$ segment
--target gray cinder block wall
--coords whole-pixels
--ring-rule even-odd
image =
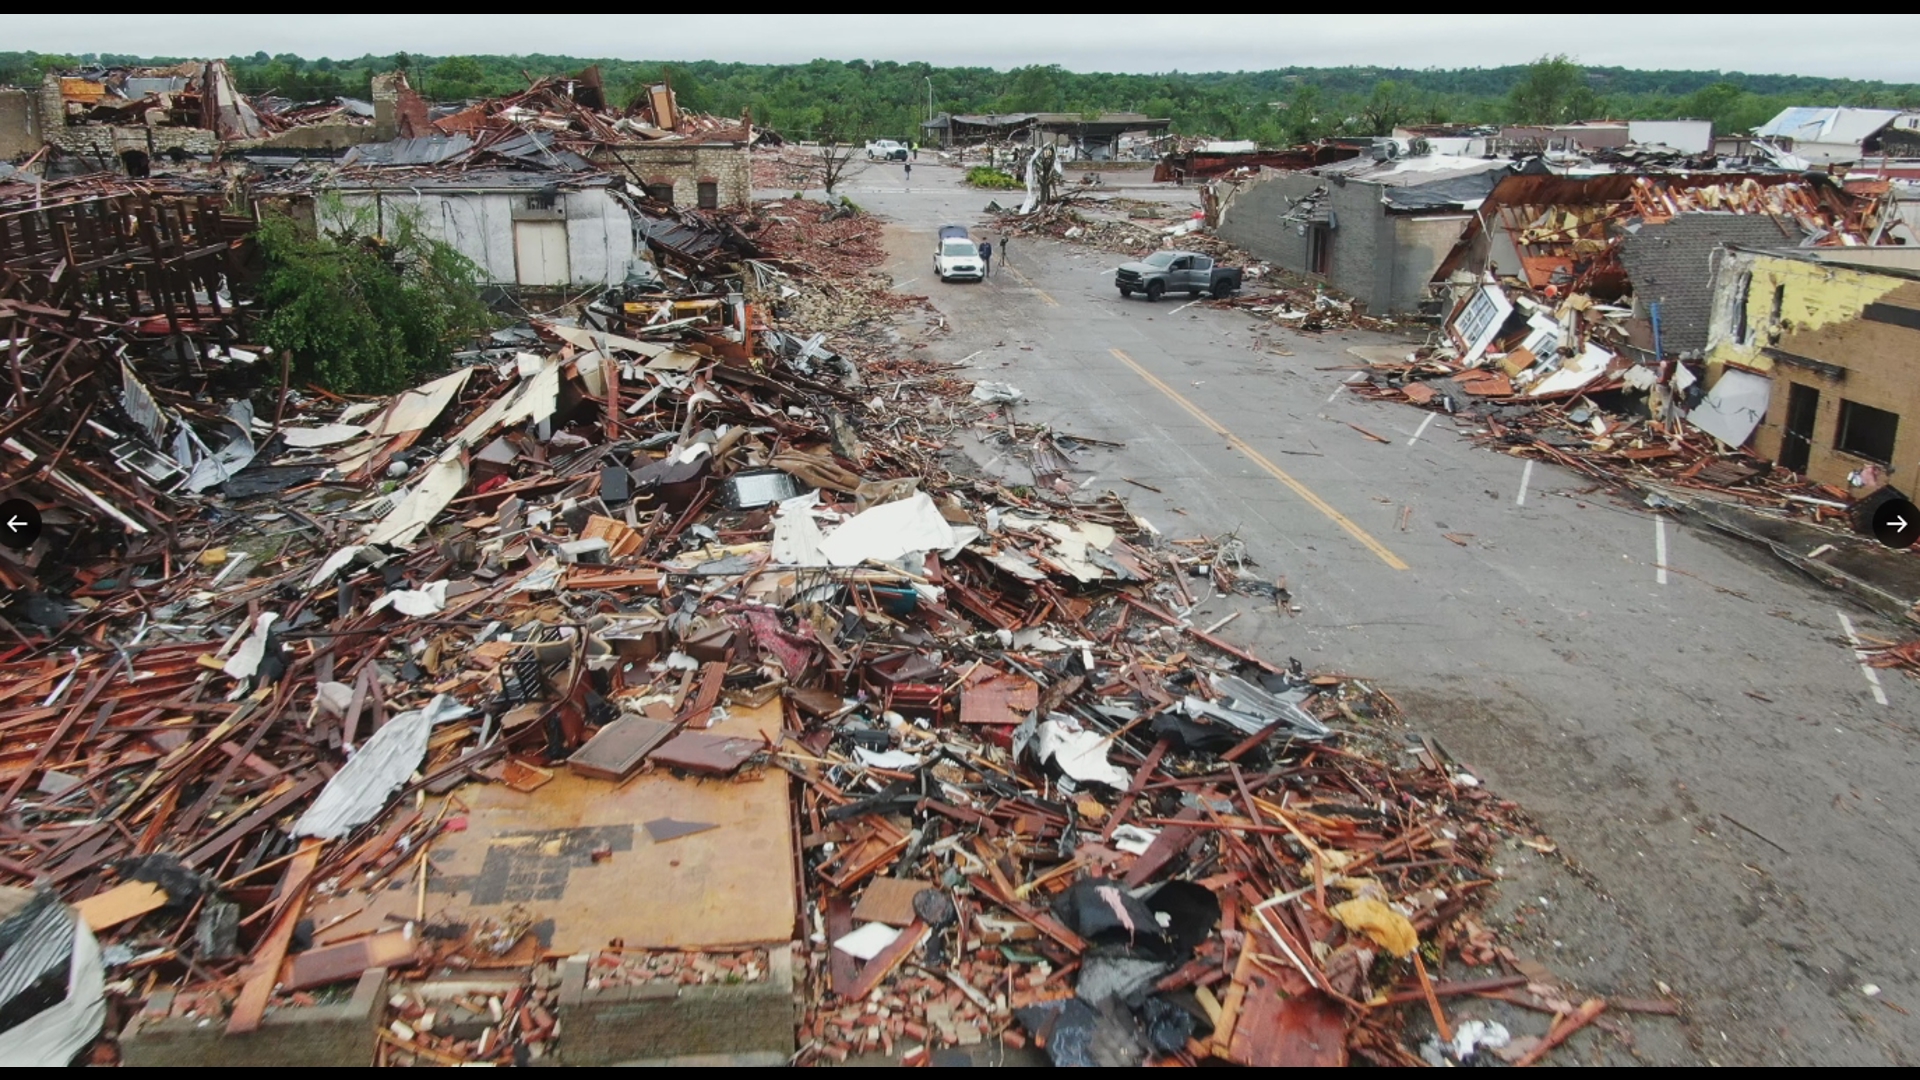
[[[1340,181],[1307,173],[1274,173],[1235,193],[1222,212],[1218,235],[1285,270],[1309,276],[1311,223],[1284,220],[1298,202],[1325,187],[1315,217],[1324,222],[1329,210],[1334,220],[1328,273],[1321,279],[1334,289],[1364,303],[1373,314],[1405,314],[1417,311],[1433,272],[1459,237],[1470,214],[1391,214],[1381,201],[1382,185],[1361,181]]]

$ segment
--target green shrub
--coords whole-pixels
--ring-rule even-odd
[[[997,190],[1015,190],[1024,188],[1024,182],[1002,170],[986,166],[974,166],[969,169],[966,175],[966,182],[973,186]]]
[[[416,384],[422,376],[446,368],[452,353],[495,323],[479,293],[483,279],[479,268],[448,244],[426,234],[414,216],[400,215],[388,236],[375,235],[364,217],[349,217],[347,226],[316,235],[286,215],[268,215],[256,234],[265,264],[258,297],[265,314],[262,335],[266,343],[291,355],[296,378],[342,394],[391,392]],[[326,207],[337,221],[343,215],[335,201]]]

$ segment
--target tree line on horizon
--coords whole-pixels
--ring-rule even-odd
[[[1793,105],[1920,108],[1920,85],[1807,76],[1586,67],[1562,54],[1497,68],[1292,67],[1250,72],[1135,74],[1070,72],[1057,65],[997,69],[854,60],[775,65],[710,61],[650,62],[547,55],[434,57],[402,53],[342,60],[259,53],[225,58],[241,91],[305,101],[368,96],[371,74],[401,69],[429,99],[448,102],[517,92],[540,76],[573,73],[597,63],[613,103],[625,103],[651,82],[671,81],[683,108],[732,117],[750,110],[755,123],[796,139],[918,139],[929,110],[929,79],[934,113],[1135,112],[1171,119],[1174,133],[1287,145],[1338,135],[1381,135],[1402,124],[1558,123],[1581,119],[1709,119],[1717,132],[1745,132]],[[37,85],[46,71],[178,63],[182,58],[0,52],[0,85]]]

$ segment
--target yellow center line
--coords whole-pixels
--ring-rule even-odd
[[[1176,403],[1211,430],[1224,437],[1230,445],[1350,535],[1395,570],[1409,570],[1407,564],[1353,521],[1334,508],[1305,485],[1280,468],[1234,433],[1211,417],[1120,349],[1112,348],[1110,352],[1152,386]]]
[[[1034,286],[1031,280],[1019,270],[1003,264],[1003,269],[1013,274],[1024,284],[1031,288],[1048,306],[1059,307],[1059,303],[1046,292]]]

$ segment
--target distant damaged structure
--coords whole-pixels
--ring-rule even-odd
[[[72,161],[79,171],[108,170],[144,178],[159,162],[211,157],[229,151],[259,148],[331,152],[376,139],[372,103],[348,98],[302,103],[270,98],[254,99],[238,91],[224,60],[196,60],[163,67],[112,67],[48,73],[37,90],[0,90],[0,150],[11,156],[31,153],[44,145]]]
[[[755,138],[750,115],[731,120],[681,110],[669,82],[649,85],[626,112],[609,108],[597,65],[570,77],[546,77],[519,94],[481,101],[430,124],[435,133],[480,138],[490,133],[523,132],[551,135],[553,148],[576,154],[589,165],[626,180],[655,201],[672,207],[713,210],[746,208],[751,198],[750,146]]]
[[[1427,292],[1429,279],[1496,182],[1516,167],[1511,160],[1432,154],[1410,157],[1389,156],[1390,144],[1381,144],[1364,155],[1294,172],[1264,168],[1242,179],[1218,181],[1211,190],[1219,235],[1286,270],[1326,282],[1378,314],[1416,311]]]

